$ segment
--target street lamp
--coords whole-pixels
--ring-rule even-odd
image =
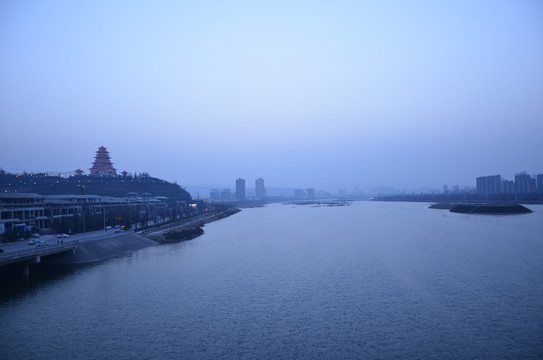
[[[104,206],[103,211],[104,227],[104,231],[108,231],[106,229],[106,210]]]

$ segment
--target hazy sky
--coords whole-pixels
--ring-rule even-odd
[[[330,190],[358,185],[362,190],[381,185],[403,188],[449,184],[475,185],[475,176],[498,174],[511,179],[515,172],[543,173],[543,2],[538,0],[482,1],[128,1],[37,1],[5,0],[0,3],[0,167],[10,171],[68,171],[90,168],[97,147],[103,145],[109,148],[116,169],[143,172],[184,185],[219,184],[234,186],[235,178],[244,177],[251,185],[258,176],[264,178],[267,186],[312,187]]]

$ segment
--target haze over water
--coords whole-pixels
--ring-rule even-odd
[[[230,187],[239,176],[251,182],[262,176],[269,187],[315,188],[334,193],[340,188],[368,190],[384,185],[399,190],[441,189],[443,184],[474,186],[476,176],[500,174],[510,180],[516,172],[541,173],[543,118],[543,6],[540,0],[420,1],[213,1],[24,1],[4,0],[0,4],[0,116],[3,136],[0,145],[0,167],[9,172],[71,171],[90,168],[96,149],[104,144],[111,152],[114,165],[119,171],[142,172],[187,186]]]
[[[457,214],[427,208],[427,204],[407,203],[355,202],[349,207],[323,207],[280,205],[245,210],[233,216],[205,226],[205,235],[189,242],[144,249],[130,256],[109,261],[49,280],[3,298],[0,303],[0,346],[5,357],[42,359],[61,358],[189,358],[372,359],[468,359],[537,359],[543,356],[543,243],[543,206],[531,206],[534,214],[514,216],[480,216]]]

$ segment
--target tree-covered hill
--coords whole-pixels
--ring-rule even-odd
[[[79,175],[67,177],[51,176],[44,174],[11,174],[0,170],[0,192],[36,193],[46,195],[74,194],[97,195],[117,197],[125,197],[129,193],[138,193],[136,194],[149,193],[152,197],[160,196],[164,196],[172,200],[181,201],[179,200],[191,201],[192,199],[189,193],[177,184],[168,182],[164,180],[152,177],[145,173],[140,175],[132,176],[127,174],[114,176],[101,176]]]

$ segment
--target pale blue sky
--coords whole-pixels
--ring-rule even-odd
[[[498,174],[511,179],[515,172],[543,173],[543,1],[271,1],[267,2],[245,1],[4,1],[0,5],[0,71],[1,167],[6,169],[66,171],[89,168],[97,147],[106,145],[118,170],[141,171],[185,185],[214,184],[232,185],[238,176],[252,184],[257,177],[265,178],[267,186],[314,187],[331,191],[357,185],[364,190],[379,185],[403,188],[460,184],[474,185],[476,176]]]

